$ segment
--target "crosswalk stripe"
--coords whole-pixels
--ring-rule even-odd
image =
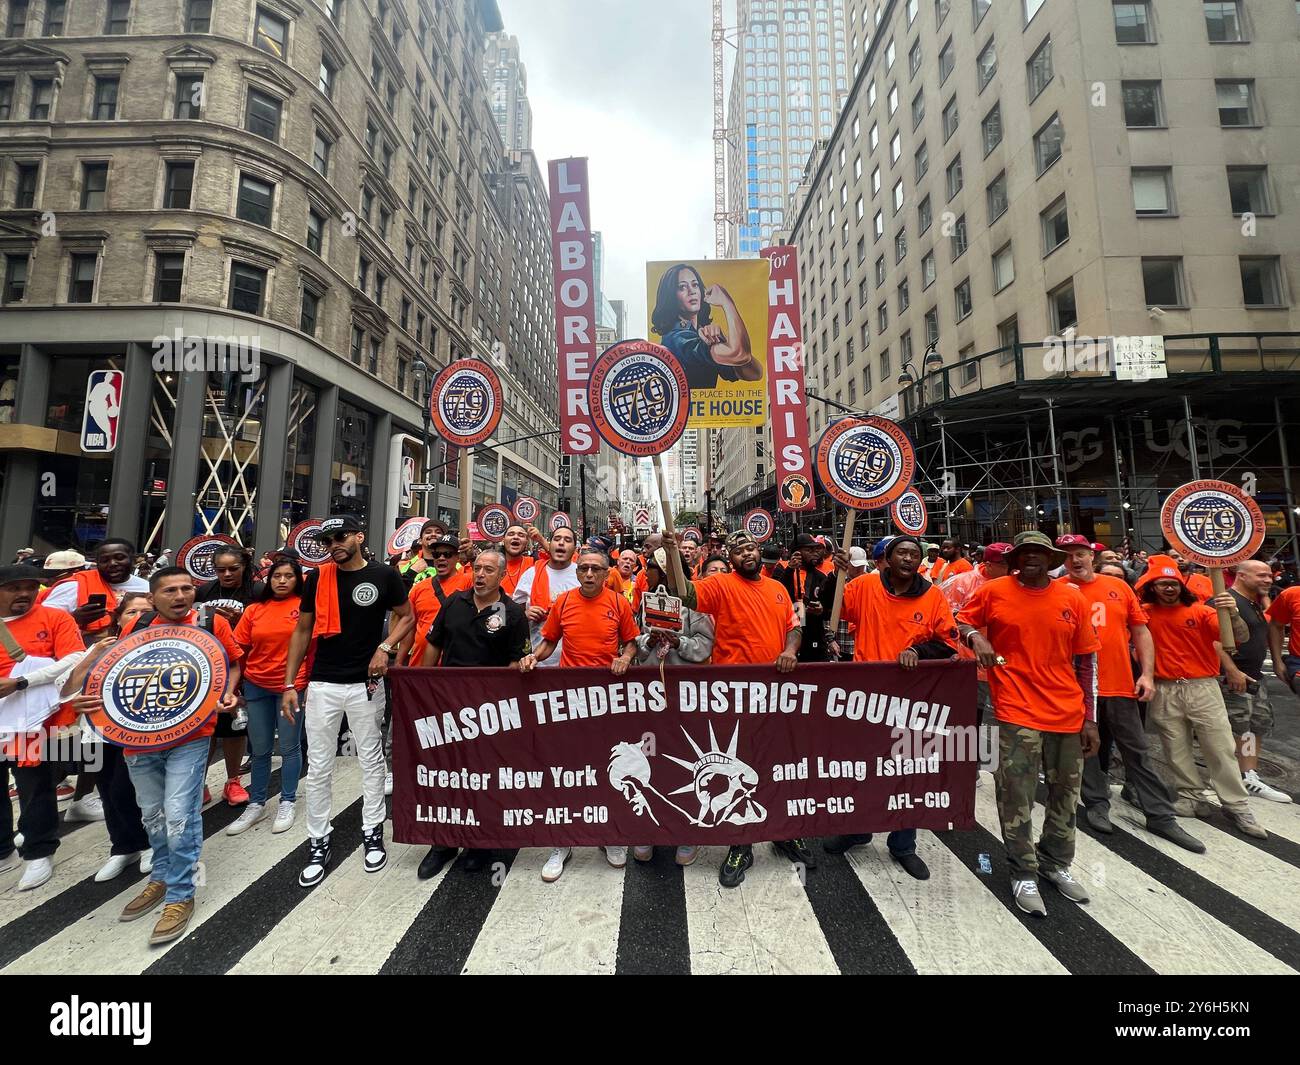
[[[1081,830],[1076,833],[1076,858],[1071,871],[1089,893],[1088,913],[1134,950],[1161,975],[1184,974],[1294,973],[1291,969],[1232,928],[1202,910],[1191,897],[1180,895],[1125,859],[1107,845],[1108,837],[1091,835]],[[1034,811],[1035,832],[1041,831],[1046,808],[1037,804]],[[992,797],[986,801],[992,812]]]
[[[658,847],[650,862],[635,862],[629,849],[629,869],[624,881],[616,964],[617,975],[688,975],[690,971],[690,947],[688,935],[683,868],[675,863],[675,848]]]
[[[114,898],[65,927],[14,961],[5,972],[90,972],[110,974],[138,974],[187,940],[183,939],[161,947],[149,947],[148,940],[155,918],[151,915],[127,926],[118,921],[119,910],[137,894],[135,889],[120,890]],[[186,938],[193,935],[205,922],[238,897],[257,876],[300,845],[303,839],[299,830],[280,834],[256,833],[230,837],[221,831],[206,837],[201,860],[205,883],[197,889],[197,903]],[[333,790],[335,809],[342,808],[344,797],[359,793],[360,770],[354,759],[343,759],[336,765]],[[214,811],[214,821],[219,825],[226,811]]]
[[[819,854],[818,867],[807,874],[804,886],[820,929],[841,973],[858,975],[865,974],[914,975],[917,970],[892,928],[844,856],[825,855],[815,839],[812,844]]]
[[[1265,853],[1295,868],[1300,868],[1300,845],[1280,833],[1271,833],[1267,839],[1262,840],[1244,835],[1220,809],[1209,820],[1201,820],[1200,823],[1212,825],[1215,829],[1229,834],[1238,841]],[[1263,801],[1256,801],[1249,804],[1253,813],[1262,826],[1264,821],[1259,815],[1259,807],[1263,805]]]

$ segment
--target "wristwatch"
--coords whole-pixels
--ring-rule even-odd
[[[18,677],[15,682],[16,691],[23,691],[27,689],[29,685],[28,677]]]
[[[378,650],[383,651],[387,656],[392,657],[396,656],[398,649],[385,642],[378,644]]]

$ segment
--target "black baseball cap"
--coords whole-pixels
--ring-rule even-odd
[[[799,533],[795,538],[793,543],[794,549],[800,549],[821,546],[817,540],[811,535],[807,533]]]
[[[449,547],[453,549],[458,553],[460,546],[459,538],[448,534],[437,537],[430,547],[434,550]]]
[[[14,583],[30,581],[39,583],[42,577],[42,571],[38,568],[28,565],[0,565],[0,586]]]
[[[761,551],[761,560],[766,563],[781,561],[781,549],[779,545],[772,543],[765,544]]]
[[[355,515],[350,514],[328,517],[322,523],[318,536],[332,536],[340,532],[349,533],[363,533],[364,529],[360,521]]]

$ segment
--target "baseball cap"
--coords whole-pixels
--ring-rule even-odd
[[[455,549],[458,553],[460,546],[459,539],[455,536],[447,534],[435,538],[431,546],[434,549],[441,547],[449,547]]]
[[[1062,551],[1053,546],[1051,539],[1043,532],[1036,530],[1027,530],[1016,534],[1012,548],[1007,556],[1007,560],[1010,565],[1016,565],[1016,556],[1023,550],[1029,548],[1038,548],[1048,552],[1052,566],[1063,564],[1065,556]]]
[[[872,551],[872,558],[877,561],[883,559],[886,551],[894,538],[891,535],[876,542]]]
[[[868,562],[868,557],[866,551],[861,547],[855,545],[850,548],[848,555],[849,562],[851,567],[864,567]]]
[[[793,543],[794,549],[801,549],[820,545],[819,541],[809,533],[800,533],[796,535]]]
[[[743,530],[738,530],[729,534],[725,542],[725,548],[729,553],[737,551],[748,545],[756,543],[754,536]]]
[[[1055,547],[1065,550],[1077,547],[1085,547],[1091,550],[1096,550],[1091,540],[1085,536],[1078,534],[1065,534],[1057,538],[1055,542]]]
[[[86,558],[80,553],[70,549],[51,553],[45,560],[44,569],[48,572],[63,572],[83,569],[86,565]]]
[[[1091,545],[1093,552],[1099,552],[1104,551],[1109,549],[1105,545],[1099,542],[1095,542]]]
[[[693,529],[683,534],[681,538],[684,541],[689,540],[698,544],[702,542],[700,534],[696,533]]]
[[[0,567],[0,586],[25,581],[39,582],[41,574],[39,570],[29,565],[7,565]]]
[[[322,523],[318,536],[332,536],[340,532],[349,533],[360,533],[364,531],[359,519],[352,513],[326,518]]]
[[[986,563],[1000,563],[1005,561],[1007,556],[1012,549],[1012,545],[1004,542],[995,542],[985,546],[982,560]]]
[[[927,542],[923,544],[923,550],[926,554],[931,551],[938,552],[940,549],[940,545],[932,542]]]
[[[762,547],[761,556],[763,562],[768,563],[778,562],[781,558],[781,549],[779,545],[770,542]]]

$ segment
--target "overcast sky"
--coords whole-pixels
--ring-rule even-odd
[[[713,257],[711,8],[708,0],[499,0],[506,32],[517,36],[527,72],[528,94],[534,117],[533,146],[545,177],[547,160],[571,156],[589,157],[594,229],[602,233],[605,247],[604,286],[606,297],[628,302],[628,334],[643,338],[646,330],[645,265],[648,261]],[[728,47],[726,65],[734,63],[735,51]]]

